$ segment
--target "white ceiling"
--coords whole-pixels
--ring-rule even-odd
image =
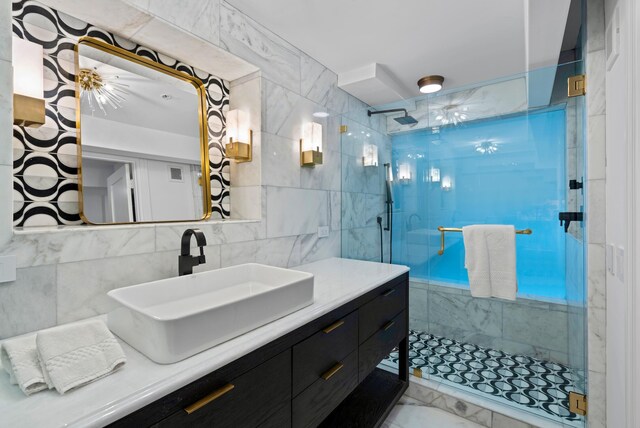
[[[376,105],[413,97],[419,95],[416,82],[420,77],[431,74],[445,75],[445,88],[450,89],[524,72],[532,65],[529,60],[530,50],[534,51],[536,64],[557,63],[563,37],[570,0],[408,0],[391,2],[387,0],[226,0],[231,4],[338,74],[343,88],[369,104]],[[357,78],[358,70],[379,69],[381,77],[373,76]],[[549,43],[549,33],[554,39]]]

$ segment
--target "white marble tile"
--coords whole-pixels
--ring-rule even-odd
[[[315,234],[302,235],[297,238],[299,238],[300,252],[300,263],[309,263],[331,257],[339,257],[341,254],[341,232],[331,231],[328,237],[320,238]]]
[[[343,240],[345,243],[346,254],[343,254],[344,257],[372,261],[380,261],[380,243],[379,228],[377,227],[371,227],[355,228],[343,230]]]
[[[0,35],[0,60],[7,61],[12,61],[12,45],[11,16],[12,2],[3,2],[0,8],[0,28],[4,29]]]
[[[328,191],[273,187],[267,187],[267,238],[316,233],[319,226],[329,226],[329,214]]]
[[[587,116],[590,117],[598,115],[604,115],[606,111],[605,84],[605,50],[597,50],[588,53],[586,60],[586,75],[588,76],[587,91]]]
[[[534,426],[524,422],[516,420],[498,413],[493,413],[491,428],[535,428]]]
[[[301,187],[309,189],[334,190],[341,190],[341,164],[342,158],[340,153],[336,151],[328,150],[323,152],[323,164],[315,166],[314,168],[301,168],[300,173]]]
[[[342,192],[342,203],[341,207],[342,217],[342,229],[351,229],[365,226],[365,193]]]
[[[175,251],[154,253],[71,263],[62,263],[57,266],[57,313],[58,323],[65,323],[106,313],[113,308],[110,299],[106,293],[113,289],[136,284],[177,276],[177,259],[178,255]]]
[[[588,244],[605,244],[605,231],[606,191],[605,180],[588,180],[587,187],[587,209],[586,214],[587,232]]]
[[[219,26],[220,14],[220,0],[183,0],[179,3],[169,0],[155,0],[149,1],[148,10],[155,15],[207,41],[217,45],[220,40]]]
[[[326,67],[308,55],[301,52],[300,58],[301,68],[301,95],[306,97],[312,89],[316,86],[318,81],[327,69]]]
[[[41,0],[40,2],[48,6],[88,23],[95,25],[129,39],[133,35],[152,19],[149,14],[127,3],[119,1],[110,1],[106,0],[94,1],[89,4],[75,0]]]
[[[266,132],[274,135],[278,135],[298,141],[301,136],[300,132],[294,136],[292,130],[282,130],[285,123],[292,114],[294,114],[295,109],[301,98],[297,93],[267,79],[262,79],[262,108],[263,128]],[[297,126],[301,126],[300,122]]]
[[[297,93],[300,93],[300,60],[299,51],[291,45],[259,24],[252,20],[224,1],[220,9],[220,43],[225,49],[259,67],[265,77]]]
[[[247,241],[245,242],[240,242],[221,245],[221,267],[227,267],[245,263],[252,263],[256,262],[256,255],[258,248],[258,241]]]
[[[312,58],[302,53],[301,60],[301,94],[307,98],[317,103],[336,113],[344,113],[348,111],[349,105],[349,95],[341,89],[337,87],[337,75],[332,71],[326,68]]]
[[[460,417],[438,408],[415,404],[397,404],[382,425],[383,428],[481,428],[488,425],[481,425]]]
[[[230,188],[230,198],[232,218],[245,220],[252,219],[259,220],[261,217],[261,211],[262,203],[261,199],[262,195],[262,190],[261,186],[253,186],[237,187],[232,185]]]
[[[444,394],[432,389],[414,382],[410,382],[406,395],[419,401],[429,406],[435,407],[451,413],[468,421],[479,424],[475,426],[491,427],[491,411],[463,400]]]
[[[604,0],[587,0],[586,5],[586,9],[587,23],[586,27],[587,31],[586,38],[586,42],[587,58],[593,51],[604,50],[605,46],[605,15]]]
[[[215,245],[238,242],[257,240],[265,238],[265,223],[260,221],[223,221],[213,223],[209,222],[189,223],[178,225],[157,225],[155,228],[156,251],[172,250],[176,251],[180,249],[181,237],[186,228],[198,228],[204,232],[208,245]],[[195,248],[197,243],[193,239],[191,243],[191,248]]]
[[[0,248],[2,248],[5,244],[10,242],[13,236],[13,206],[12,202],[13,196],[13,170],[11,166],[5,165],[0,165]]]
[[[300,177],[302,169],[300,166],[299,141],[297,140],[285,138],[271,134],[263,133],[262,166],[262,184],[266,186],[287,187],[300,187]]]
[[[606,262],[605,257],[605,251],[604,244],[589,244],[587,249],[588,255],[587,269],[588,281],[588,305],[592,308],[606,309],[606,273],[605,266]]]
[[[12,112],[13,106],[13,70],[10,62],[0,60],[0,128],[5,134],[2,140],[6,142],[11,141],[12,136],[13,122]],[[12,144],[0,144],[0,166],[12,165],[13,159]]]
[[[169,24],[163,20],[157,18],[153,18],[130,38],[134,41],[205,71],[228,81],[232,81],[257,71],[256,66],[230,53],[183,30]]]
[[[605,179],[606,169],[606,145],[605,141],[606,135],[606,126],[605,115],[589,116],[588,123],[587,165],[588,176],[589,180],[600,179]]]
[[[593,308],[589,307],[587,311],[588,314],[587,329],[588,363],[590,371],[594,371],[602,373],[606,373],[606,309],[600,308]]]
[[[341,211],[343,193],[341,192],[332,191],[330,193],[330,197],[329,201],[330,205],[330,225],[332,231],[337,231],[341,229],[342,219],[342,209]]]
[[[85,228],[37,229],[27,232],[16,233],[8,244],[0,250],[0,254],[11,254],[16,255],[18,268],[41,265],[70,262],[146,253],[155,251],[154,226],[138,226],[132,227],[109,227],[87,230]]]
[[[56,266],[42,266],[27,269],[18,269],[16,275],[16,281],[0,284],[0,339],[6,338],[52,326],[56,324],[56,276]]]
[[[279,267],[288,267],[300,265],[300,249],[299,242],[297,237],[285,237],[283,238],[278,238],[256,241],[257,245],[255,259],[256,262]]]
[[[533,346],[567,354],[568,339],[567,334],[567,312],[553,311],[522,306],[523,305],[509,304],[504,306],[503,311],[503,337],[506,339],[523,343],[529,344]]]
[[[589,400],[588,415],[588,428],[607,428],[606,415],[606,376],[602,373],[590,371],[588,373],[588,396]]]

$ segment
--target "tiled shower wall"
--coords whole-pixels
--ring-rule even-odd
[[[256,23],[224,1],[216,0],[174,3],[127,0],[138,9],[123,20],[127,33],[143,32],[147,35],[164,25],[176,27],[202,42],[217,46],[259,67],[261,72],[241,82],[231,82],[231,104],[233,105],[234,84],[255,86],[262,97],[259,128],[254,131],[254,164],[244,164],[251,172],[232,168],[231,199],[244,198],[261,201],[257,216],[245,216],[260,220],[195,224],[94,227],[47,228],[15,233],[7,245],[0,247],[0,253],[17,255],[18,281],[0,284],[0,339],[106,312],[110,306],[105,294],[110,289],[176,275],[180,235],[185,228],[196,226],[204,231],[209,245],[205,248],[207,263],[198,269],[211,269],[252,261],[281,266],[291,266],[341,254],[341,167],[343,155],[340,141],[339,126],[343,118],[351,128],[357,127],[379,136],[378,141],[384,141],[385,125],[379,118],[366,116],[367,105],[337,88],[337,76],[312,58]],[[7,145],[11,140],[11,103],[2,95],[11,93],[10,18],[9,3],[5,1],[0,12],[0,129],[6,136],[0,140],[0,185],[11,181],[11,149]],[[332,116],[325,123],[324,164],[310,170],[299,167],[298,141],[301,121],[312,120],[312,113],[320,110],[332,112]],[[318,238],[318,226],[330,226],[330,235],[325,238]],[[7,201],[11,194],[3,186],[0,190],[2,201]],[[100,17],[92,17],[92,21],[101,26]],[[382,144],[379,148],[381,155],[387,148]],[[189,46],[183,46],[180,51],[190,51]],[[357,168],[354,174],[366,174]],[[164,53],[171,54],[175,46]],[[123,7],[115,2],[113,8]]]
[[[467,288],[443,286],[410,280],[410,324],[412,329],[463,342],[499,350],[516,355],[525,355],[566,365],[570,360],[568,345],[568,305],[519,298],[512,302],[499,299],[483,299],[473,298]]]

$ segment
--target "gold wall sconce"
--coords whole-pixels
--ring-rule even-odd
[[[406,163],[401,163],[398,167],[398,180],[401,184],[406,185],[410,183],[411,179],[411,169],[410,164]]]
[[[378,147],[373,144],[365,144],[363,147],[363,167],[378,167]]]
[[[44,80],[43,75],[43,47],[35,43],[12,36],[12,42],[14,71],[13,76],[13,98],[14,124],[27,127],[37,127],[45,124],[45,101],[43,97]]]
[[[300,139],[300,165],[303,167],[312,167],[323,164],[322,141],[322,125],[315,122],[310,122],[303,125],[303,138]]]
[[[228,111],[226,118],[226,131],[229,141],[225,146],[226,157],[235,160],[237,163],[252,162],[252,138],[253,134],[249,124],[249,116],[246,112],[236,109]]]
[[[449,176],[444,176],[442,179],[441,183],[441,187],[442,191],[448,192],[452,190],[453,186],[453,181],[451,177]]]

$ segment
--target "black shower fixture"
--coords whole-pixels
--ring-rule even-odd
[[[414,118],[408,114],[407,110],[402,108],[397,109],[390,109],[386,110],[374,111],[368,110],[367,112],[369,117],[373,115],[388,113],[400,112],[404,112],[404,116],[392,118],[397,122],[402,125],[413,125],[419,122]]]

